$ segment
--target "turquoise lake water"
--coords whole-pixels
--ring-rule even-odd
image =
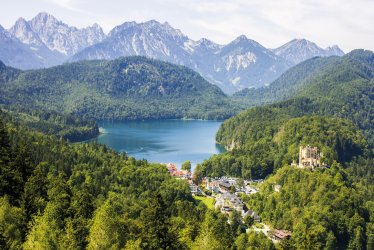
[[[105,144],[119,152],[126,152],[130,155],[138,159],[146,159],[150,162],[168,163],[169,162],[175,163],[179,167],[186,160],[191,161],[193,167],[197,164],[208,158],[212,155],[224,152],[224,148],[220,145],[215,143],[215,135],[219,127],[222,122],[216,121],[186,120],[156,120],[154,121],[128,121],[124,122],[116,121],[100,122],[99,125],[101,134],[94,140],[102,144]]]

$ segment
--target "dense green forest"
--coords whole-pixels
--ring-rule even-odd
[[[324,155],[323,162],[331,165],[335,160],[344,163],[350,161],[353,157],[367,154],[368,149],[368,145],[361,131],[349,121],[341,118],[313,116],[305,116],[297,118],[292,118],[278,111],[270,109],[265,112],[263,108],[256,108],[256,113],[252,112],[256,117],[261,116],[261,119],[253,119],[251,123],[244,123],[239,127],[222,127],[221,132],[225,129],[237,129],[238,133],[241,137],[235,137],[235,146],[233,150],[229,152],[213,156],[208,160],[205,161],[195,169],[196,176],[211,176],[215,177],[224,176],[236,176],[251,179],[263,178],[274,172],[274,170],[285,165],[289,165],[293,160],[298,161],[299,145],[305,146],[309,144],[318,147]],[[240,131],[246,132],[240,135]]]
[[[63,114],[52,111],[29,110],[23,107],[21,108],[12,106],[10,110],[3,109],[3,112],[6,112],[9,116],[3,117],[14,123],[21,125],[43,133],[49,135],[55,135],[71,142],[78,142],[94,138],[99,134],[99,130],[95,121],[91,120],[85,120],[77,116],[69,114]]]
[[[240,215],[235,214],[229,217],[217,211],[207,209],[205,205],[192,198],[187,182],[172,178],[163,164],[148,164],[145,160],[139,161],[124,154],[119,154],[102,145],[94,144],[71,144],[54,136],[47,136],[11,122],[8,115],[0,112],[0,249],[189,249],[228,249],[250,245],[263,245],[274,247],[268,238],[258,238],[243,233],[244,227]]]
[[[316,171],[307,171],[293,167],[286,166],[278,170],[276,174],[265,181],[259,193],[244,198],[251,208],[259,212],[264,222],[272,225],[276,228],[286,229],[292,231],[291,239],[282,243],[283,249],[374,249],[374,181],[369,186],[366,178],[356,183],[352,167],[345,170],[339,163],[335,163],[328,169],[320,169]],[[373,159],[360,163],[360,168],[368,170],[369,178],[373,179]],[[280,192],[274,192],[274,185],[281,185]]]
[[[209,83],[194,71],[185,67],[141,57],[128,57],[109,61],[85,61],[67,64],[46,69],[37,70],[21,71],[0,64],[0,102],[7,107],[12,106],[26,107],[34,110],[53,111],[58,113],[75,115],[85,119],[103,120],[105,119],[124,120],[182,118],[223,119],[231,116],[238,111],[238,105],[233,105],[225,94],[217,87]]]

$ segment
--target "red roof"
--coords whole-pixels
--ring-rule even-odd
[[[166,163],[166,166],[169,172],[171,173],[177,171],[177,167],[173,164],[172,163],[168,163],[167,165]]]

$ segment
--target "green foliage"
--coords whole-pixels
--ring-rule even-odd
[[[243,229],[240,215],[233,216],[229,225],[227,216],[206,207],[203,203],[193,199],[187,182],[171,177],[164,165],[156,164],[149,164],[144,160],[138,161],[123,154],[119,154],[102,145],[94,144],[72,144],[52,136],[47,136],[23,126],[11,124],[12,118],[5,123],[0,119],[1,153],[0,161],[2,165],[0,176],[2,183],[2,193],[0,197],[0,245],[2,249],[158,249],[189,249],[193,248],[228,249],[233,246],[235,238]],[[213,199],[209,199],[211,207]]]
[[[275,250],[275,247],[271,240],[266,237],[263,233],[256,234],[256,233],[252,231],[248,233],[243,233],[236,239],[235,244],[236,248],[239,250],[251,250],[260,249]]]
[[[230,152],[212,157],[196,168],[195,174],[215,176],[241,176],[245,178],[262,178],[272,173],[273,169],[289,164],[294,160],[298,161],[299,146],[308,144],[319,147],[319,149],[324,155],[323,161],[327,164],[332,164],[335,160],[344,163],[349,161],[355,156],[364,154],[367,150],[367,144],[361,132],[350,121],[338,118],[331,118],[315,116],[306,116],[298,118],[285,119],[282,110],[264,108],[255,108],[260,111],[255,114],[261,117],[252,118],[252,123],[247,123],[243,122],[238,127],[236,122],[246,115],[246,113],[240,115],[224,123],[217,135],[217,138],[229,138],[227,134],[232,133],[230,128],[236,127],[233,140],[236,144],[236,148]],[[270,112],[263,113],[264,109]]]
[[[235,236],[236,237],[240,235],[241,233],[245,232],[245,229],[241,215],[241,213],[235,210],[234,210],[230,213],[229,217],[229,221],[231,228],[232,231]]]
[[[248,95],[244,94],[242,98],[252,106],[279,102],[285,101],[270,107],[287,108],[287,115],[295,116],[299,116],[301,112],[305,114],[332,115],[352,120],[359,128],[364,130],[370,144],[374,146],[373,131],[373,116],[374,68],[374,53],[370,51],[360,50],[355,50],[342,57],[313,58],[297,65],[286,72],[268,87],[249,91]],[[307,106],[305,104],[300,107],[295,105],[291,105],[286,101],[292,99],[303,99],[309,102]],[[250,111],[246,114],[250,118]]]
[[[196,73],[188,68],[141,57],[128,57],[109,61],[86,61],[67,64],[46,69],[26,71],[19,72],[16,76],[4,78],[6,82],[2,83],[0,90],[0,103],[12,107],[17,107],[54,112],[73,115],[84,119],[109,120],[113,119],[119,120],[154,119],[181,118],[223,119],[233,115],[238,110],[223,93],[219,88],[209,83]],[[3,69],[10,74],[12,69]]]
[[[24,235],[24,224],[22,212],[22,209],[11,205],[7,196],[2,196],[4,197],[0,197],[0,249],[19,249],[22,243]]]
[[[222,214],[216,211],[208,210],[206,213],[205,218],[201,226],[201,231],[199,235],[196,239],[193,249],[202,249],[213,250],[228,249],[232,246],[233,242],[233,236],[228,223],[227,222],[227,218]]]
[[[184,170],[191,171],[191,162],[190,161],[186,161],[182,163],[181,169]]]
[[[214,207],[215,199],[211,197],[198,196],[194,196],[194,200],[195,199],[202,202],[208,209],[210,209],[214,210]]]
[[[84,120],[77,116],[69,114],[61,114],[56,112],[50,111],[33,110],[26,107],[19,107],[11,106],[9,110],[4,109],[2,110],[4,119],[17,124],[28,127],[34,130],[50,135],[56,135],[57,137],[61,137],[72,142],[87,140],[97,136],[99,132],[96,122],[89,120]]]
[[[246,197],[246,201],[254,210],[258,211],[264,221],[272,224],[275,228],[282,229],[286,229],[292,231],[291,241],[287,243],[297,249],[348,249],[365,249],[366,239],[365,233],[368,219],[366,214],[371,213],[364,206],[366,197],[363,190],[362,190],[351,182],[347,173],[339,164],[333,164],[330,169],[315,171],[307,171],[293,167],[287,166],[279,169],[275,175],[271,177],[263,184],[259,193]],[[280,192],[275,192],[273,188],[274,184],[278,184],[282,187]]]

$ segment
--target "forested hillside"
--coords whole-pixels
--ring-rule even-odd
[[[219,88],[210,84],[199,75],[186,67],[174,65],[141,57],[130,57],[109,61],[86,61],[62,65],[46,69],[26,71],[20,71],[7,67],[0,67],[1,73],[1,80],[0,98],[1,104],[8,106],[17,106],[57,112],[67,114],[77,115],[84,119],[113,119],[118,120],[182,118],[222,119],[233,115],[237,110]]]
[[[58,113],[54,111],[49,111],[29,109],[26,107],[19,107],[15,106],[8,110],[3,109],[3,119],[18,125],[19,126],[27,127],[47,135],[54,135],[60,138],[62,138],[71,142],[77,142],[91,139],[99,135],[99,130],[96,122],[92,120],[85,120],[75,115]]]
[[[216,140],[232,151],[224,154],[214,156],[199,167],[199,171],[207,175],[231,175],[256,178],[264,177],[285,164],[289,163],[298,156],[295,150],[300,143],[308,144],[315,143],[320,146],[325,145],[331,149],[323,149],[327,151],[335,150],[335,156],[330,159],[330,164],[334,159],[343,163],[348,159],[342,159],[338,154],[339,149],[334,143],[345,141],[352,145],[357,144],[361,148],[366,147],[362,144],[361,135],[354,140],[347,131],[357,131],[356,135],[362,133],[368,143],[368,147],[372,150],[374,143],[374,109],[374,53],[369,51],[356,50],[339,59],[325,59],[335,61],[322,72],[317,71],[309,76],[308,84],[302,84],[295,98],[267,106],[252,108],[224,122],[217,133]],[[346,154],[359,155],[358,151],[342,149]],[[293,136],[280,139],[290,128]],[[339,117],[346,120],[339,119],[331,117]],[[303,117],[299,119],[291,120],[298,117]],[[314,132],[320,130],[320,134]]]
[[[268,246],[270,250],[274,247],[270,240],[243,234],[244,227],[240,215],[229,217],[217,211],[208,210],[204,204],[193,199],[186,181],[172,178],[164,165],[148,164],[145,160],[139,161],[124,154],[119,154],[102,145],[94,144],[70,144],[53,136],[46,136],[22,126],[16,126],[11,122],[5,122],[1,117],[0,122],[0,249],[160,249],[229,249],[236,246],[235,239],[239,237],[249,244]]]
[[[335,63],[342,58],[332,56],[330,57],[315,57],[300,63],[285,72],[268,86],[255,89],[244,89],[238,92],[233,95],[234,99],[245,103],[249,106],[260,106],[286,100],[292,98],[306,85],[307,85],[310,78],[322,71],[329,65]]]
[[[235,98],[251,106],[256,106],[273,103],[299,97],[309,97],[322,98],[326,95],[330,96],[330,94],[335,95],[339,92],[339,88],[345,88],[349,86],[354,88],[361,87],[358,83],[364,84],[373,79],[373,51],[355,50],[341,57],[330,57],[324,58],[316,57],[305,61],[293,67],[284,73],[267,87],[256,89],[246,89],[233,95]],[[357,89],[351,89],[349,93],[347,89],[342,96],[337,96],[341,99],[356,94]],[[329,90],[326,94],[325,90]],[[339,87],[334,86],[339,84]],[[348,85],[343,87],[342,85]]]
[[[344,170],[341,165],[334,163],[330,169],[324,169],[312,172],[288,166],[279,169],[276,174],[267,180],[262,187],[259,193],[247,197],[246,201],[252,209],[259,212],[265,223],[271,224],[275,228],[280,228],[292,231],[292,236],[290,240],[282,242],[282,249],[374,249],[374,212],[373,207],[374,193],[373,182],[369,185],[367,176],[359,182],[355,182],[355,175],[352,171],[353,167]],[[373,159],[359,163],[359,168],[366,170],[373,167]],[[275,193],[273,185],[280,185],[280,191]],[[366,173],[372,176],[372,169]]]
[[[203,176],[236,176],[246,178],[263,178],[269,175],[282,166],[291,164],[293,160],[298,161],[299,146],[313,145],[319,147],[324,156],[324,162],[331,165],[335,160],[344,163],[350,161],[353,157],[365,154],[367,150],[367,143],[361,131],[349,121],[344,119],[315,116],[304,116],[297,118],[293,118],[281,109],[271,108],[267,107],[265,108],[256,108],[251,113],[251,123],[244,122],[239,125],[232,123],[227,123],[222,126],[218,135],[217,133],[217,139],[226,131],[236,130],[237,132],[230,143],[234,148],[229,152],[213,156],[208,160],[204,162],[196,168],[195,174]],[[243,118],[246,112],[235,117],[238,119]]]

